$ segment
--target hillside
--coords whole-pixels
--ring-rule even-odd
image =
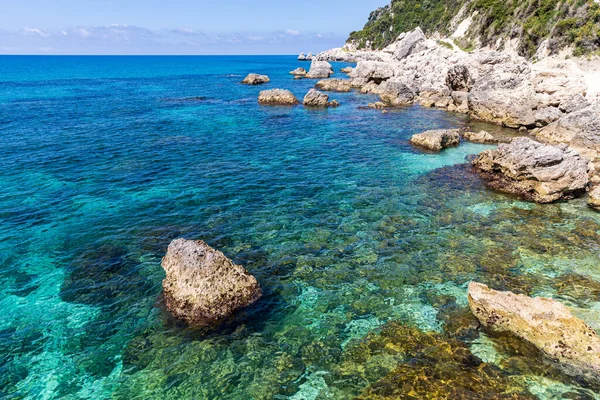
[[[347,44],[360,48],[380,49],[393,42],[400,33],[408,31],[420,26],[427,35],[437,35],[448,38],[454,34],[457,44],[466,49],[485,46],[497,49],[510,47],[522,56],[533,58],[540,48],[550,54],[554,54],[565,48],[571,49],[575,56],[597,52],[600,47],[600,5],[594,0],[392,0],[391,4],[373,11],[363,29],[351,33]]]

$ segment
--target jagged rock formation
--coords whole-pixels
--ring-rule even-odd
[[[589,206],[596,210],[600,211],[600,186],[595,186],[590,190],[589,195],[588,202]]]
[[[477,143],[490,144],[498,143],[498,139],[497,139],[492,135],[488,132],[483,130],[479,132],[470,132],[468,131],[463,133],[463,138],[468,141]]]
[[[411,144],[428,150],[437,152],[448,147],[458,146],[460,143],[460,137],[458,129],[446,130],[441,130],[431,130],[418,134],[413,135],[410,141]]]
[[[334,73],[333,69],[330,63],[326,61],[312,61],[311,66],[309,72],[304,77],[314,79],[321,78],[329,78],[330,75]]]
[[[528,58],[540,58],[571,47],[575,56],[596,51],[600,46],[599,36],[600,32],[600,5],[593,0],[520,0],[439,0],[435,2],[423,2],[419,0],[392,0],[388,6],[379,8],[372,13],[363,29],[351,33],[346,45],[346,49],[381,49],[396,41],[399,35],[419,27],[428,35],[451,37],[463,48],[470,49],[484,46],[493,49],[510,51]]]
[[[305,96],[303,100],[303,105],[310,107],[336,107],[340,104],[335,100],[329,103],[329,96],[324,93],[314,89],[310,89],[308,93]]]
[[[597,336],[595,331],[578,318],[574,317],[564,305],[554,300],[543,298],[533,298],[508,292],[495,291],[480,283],[470,282],[468,292],[468,297],[470,309],[483,325],[492,330],[502,332],[509,332],[534,345],[540,350],[551,360],[557,362],[562,370],[570,375],[586,379],[596,384],[600,381],[600,340]]]
[[[270,82],[270,78],[266,75],[262,75],[254,73],[250,73],[250,74],[246,76],[242,82],[242,84],[255,85],[262,84]]]
[[[516,194],[524,199],[541,203],[548,203],[564,199],[569,199],[584,193],[589,183],[589,172],[588,161],[581,157],[578,153],[564,145],[557,147],[542,144],[524,137],[512,140],[509,144],[500,144],[496,150],[488,150],[483,152],[474,160],[473,165],[488,181],[489,186],[500,191]]]
[[[279,89],[272,89],[270,90],[260,91],[258,99],[259,104],[268,105],[294,105],[299,104],[298,100],[289,90]]]
[[[235,264],[221,252],[212,248],[202,241],[176,239],[169,245],[167,253],[161,262],[167,276],[163,281],[163,287],[167,308],[175,317],[195,326],[201,326],[217,322],[232,315],[237,311],[253,303],[261,297],[262,292],[256,279],[241,266]]]
[[[336,79],[326,79],[319,81],[314,85],[319,89],[325,91],[348,92],[350,92],[352,88],[350,80]]]

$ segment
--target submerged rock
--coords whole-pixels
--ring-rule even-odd
[[[564,199],[570,199],[584,192],[589,182],[588,169],[588,161],[584,159],[576,152],[564,146],[556,147],[539,143],[525,137],[513,139],[509,144],[502,144],[495,150],[488,150],[483,152],[472,162],[476,168],[489,182],[489,186],[500,191],[516,194],[527,200],[543,203],[548,203]]]
[[[448,130],[442,130],[431,130],[418,134],[413,135],[410,141],[411,144],[428,150],[437,152],[445,148],[460,145],[460,137],[458,129]]]
[[[266,75],[262,75],[254,73],[250,73],[250,74],[246,76],[242,82],[242,84],[255,85],[262,84],[270,82],[270,78]]]
[[[600,382],[600,340],[597,336],[595,331],[578,318],[574,317],[564,305],[554,300],[543,298],[533,298],[508,292],[495,291],[480,283],[470,282],[468,292],[469,306],[474,314],[484,326],[494,331],[509,332],[534,345],[552,360],[559,363],[559,367],[566,373],[572,376],[585,378],[594,383]]]
[[[351,74],[353,70],[353,68],[351,67],[345,67],[341,69],[340,72],[347,74]]]
[[[301,77],[306,75],[307,73],[307,72],[304,68],[298,67],[300,68],[297,68],[292,71],[290,71],[290,75],[291,74],[297,77],[299,76]]]
[[[488,132],[483,130],[479,132],[470,132],[468,131],[463,133],[463,138],[468,141],[479,143],[489,144],[498,143],[498,139],[497,139],[492,135]]]
[[[303,100],[303,104],[306,106],[315,107],[326,107],[330,106],[332,107],[336,107],[340,104],[335,100],[329,103],[329,96],[326,94],[314,89],[310,89],[306,95]]]
[[[268,105],[293,105],[300,104],[298,100],[289,90],[279,89],[272,89],[260,92],[258,100],[259,104]]]
[[[327,78],[334,73],[333,69],[330,63],[323,61],[313,61],[310,68],[309,72],[306,74],[306,78]]]
[[[169,245],[167,253],[161,262],[167,276],[163,282],[163,287],[167,308],[176,318],[186,321],[189,325],[199,326],[206,325],[223,319],[230,316],[240,309],[250,305],[261,297],[262,292],[257,280],[241,266],[235,264],[222,253],[208,246],[205,242],[182,239],[176,239]]]
[[[350,80],[336,79],[324,79],[326,80],[321,80],[317,82],[315,86],[321,90],[327,91],[346,92],[350,92],[352,88]]]

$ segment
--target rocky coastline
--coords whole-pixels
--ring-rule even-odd
[[[598,193],[596,187],[600,180],[596,173],[600,167],[600,60],[586,61],[574,58],[546,57],[534,63],[512,53],[482,48],[472,52],[467,52],[441,41],[426,37],[420,27],[400,35],[394,42],[381,50],[357,50],[348,45],[322,52],[314,56],[312,63],[321,69],[324,61],[339,61],[356,63],[347,80],[327,79],[318,82],[317,88],[326,91],[347,91],[351,88],[361,92],[379,95],[380,102],[369,104],[370,108],[383,109],[417,104],[467,114],[473,119],[517,129],[534,140],[563,150],[567,148],[588,162],[589,180],[582,192]],[[496,187],[503,191],[522,194],[509,184],[510,179],[496,179]],[[525,200],[547,202],[549,197],[524,195]],[[493,143],[497,140],[490,136],[474,140]],[[597,196],[590,196],[590,206],[597,209]],[[570,198],[581,191],[574,191],[568,197],[559,196],[554,200]]]

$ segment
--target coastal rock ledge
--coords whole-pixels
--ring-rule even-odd
[[[256,279],[246,271],[244,267],[235,264],[221,252],[212,248],[204,242],[182,239],[176,239],[170,243],[167,253],[162,260],[162,266],[166,273],[166,277],[163,281],[163,289],[167,307],[175,317],[184,321],[193,326],[205,326],[231,316],[238,310],[251,304],[262,296],[262,291]]]
[[[584,193],[589,183],[589,170],[588,161],[580,156],[575,150],[570,149],[565,145],[554,146],[541,144],[525,137],[513,139],[509,144],[500,144],[496,150],[488,150],[481,153],[473,162],[475,168],[488,182],[488,186],[499,191],[516,194],[526,200],[542,203],[549,203],[561,200],[571,199]]]
[[[484,326],[494,331],[511,333],[535,346],[551,360],[559,363],[558,367],[569,375],[583,378],[595,384],[600,383],[600,340],[593,329],[577,318],[562,304],[554,300],[545,298],[533,298],[508,292],[496,291],[481,283],[471,282],[468,289],[468,299],[470,308],[473,313]]]

